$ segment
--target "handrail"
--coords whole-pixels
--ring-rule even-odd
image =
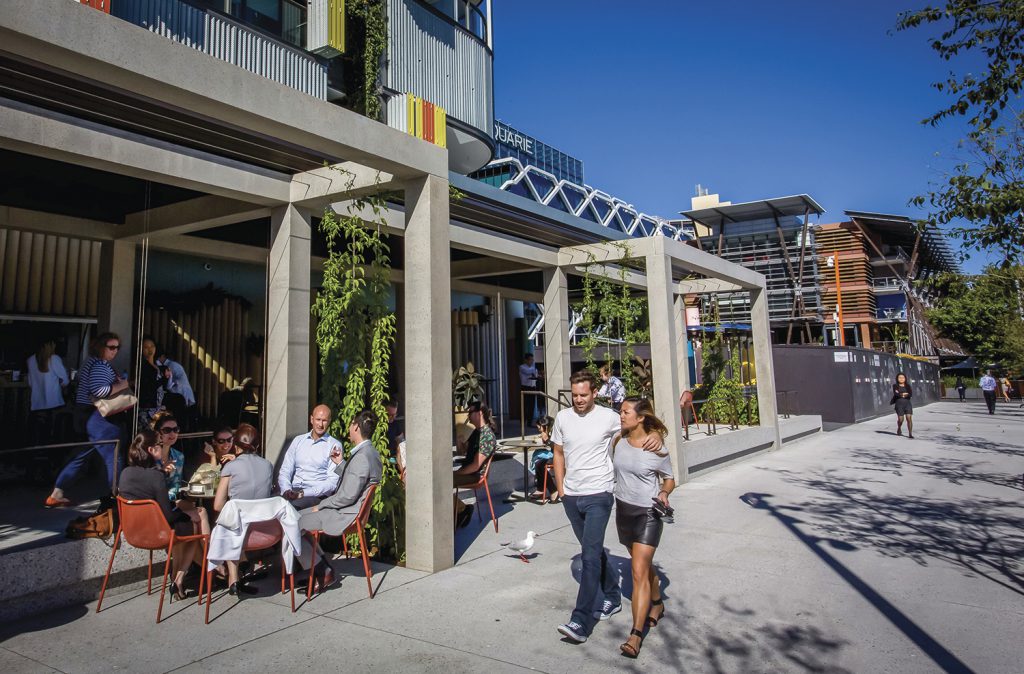
[[[559,389],[557,392],[559,397],[554,397],[543,391],[534,391],[520,390],[521,431],[521,439],[525,439],[526,418],[525,409],[525,398],[527,395],[539,397],[552,401],[561,408],[571,407],[571,403],[569,399],[562,396],[566,393],[571,394],[571,391],[566,389]]]
[[[47,445],[39,445],[35,446],[0,450],[0,454],[24,452],[29,451],[45,451],[75,447],[84,446],[92,447],[98,445],[114,444],[114,468],[113,481],[111,486],[112,490],[112,495],[116,495],[119,476],[119,465],[120,439],[113,439],[109,440],[99,440],[93,441],[89,440],[69,443],[59,443]]]

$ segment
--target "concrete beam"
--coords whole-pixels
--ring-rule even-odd
[[[268,250],[264,248],[184,235],[155,236],[149,243],[151,249],[184,254],[204,258],[262,265],[266,264],[268,257]],[[314,265],[318,258],[313,258]]]
[[[108,241],[113,239],[120,226],[110,223],[64,215],[0,205],[0,227],[11,229],[72,237],[90,240]]]
[[[463,260],[451,262],[451,275],[453,280],[479,278],[491,276],[539,271],[538,266],[528,265],[515,261],[486,257],[477,259]]]
[[[26,11],[21,3],[0,2],[0,42],[8,52],[145,97],[178,110],[184,110],[292,144],[405,177],[427,173],[447,177],[448,163],[446,150],[348,110],[307,95],[102,12],[65,0],[32,0],[32,11]]]
[[[693,294],[735,292],[740,292],[747,289],[735,283],[711,278],[707,279],[693,279],[680,281],[675,284],[675,292],[679,294]]]
[[[138,178],[264,205],[273,205],[288,201],[290,183],[287,176],[245,165],[235,161],[27,105],[0,97],[0,146],[6,149]],[[22,14],[36,14],[35,9]]]
[[[313,209],[322,209],[334,202],[356,198],[401,189],[401,183],[395,180],[394,175],[351,162],[346,162],[329,167],[325,167],[293,175],[291,186],[291,201],[298,206]]]
[[[453,280],[451,284],[451,290],[481,295],[487,297],[494,296],[500,293],[503,299],[537,303],[540,304],[544,302],[544,294],[514,288],[497,286],[493,285],[462,280]]]
[[[605,278],[616,283],[622,283],[633,288],[647,290],[647,276],[641,273],[627,269],[624,273],[621,267],[604,264],[591,264],[589,270],[584,266],[574,266],[567,269],[571,272],[581,276],[588,273],[592,276],[597,276]]]
[[[182,234],[233,224],[263,217],[270,217],[271,211],[270,207],[257,206],[241,201],[218,196],[205,196],[126,215],[125,225],[119,229],[117,238],[138,241],[148,236],[160,236]]]
[[[274,209],[271,218],[271,242],[268,275],[266,362],[264,384],[265,392],[265,450],[267,459],[276,464],[292,437],[306,431],[310,404],[308,397],[310,370],[310,273],[311,227],[309,214],[289,205]]]
[[[453,221],[450,228],[450,239],[453,247],[477,253],[493,258],[508,260],[534,266],[545,267],[557,266],[559,262],[559,254],[556,248],[539,244],[505,234],[489,231],[464,223]]]
[[[451,455],[452,413],[451,294],[449,262],[449,200],[447,178],[428,176],[407,182],[405,201],[407,214],[404,251],[405,262],[404,307],[405,378],[404,382],[407,447],[406,522],[406,558],[408,568],[431,572],[439,571],[454,565],[454,552]]]

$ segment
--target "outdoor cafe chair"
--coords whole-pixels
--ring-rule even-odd
[[[171,562],[173,546],[177,543],[203,540],[203,554],[201,562],[205,567],[208,542],[208,535],[201,534],[178,536],[166,520],[157,502],[153,500],[128,500],[118,496],[117,501],[119,517],[119,525],[115,536],[111,555],[103,582],[96,612],[101,610],[102,603],[116,554],[118,550],[122,532],[127,543],[135,548],[149,550],[149,558],[147,582],[147,595],[152,593],[153,550],[166,550],[166,557],[158,607],[156,622],[160,622]],[[203,591],[203,576],[201,575],[199,592],[197,602],[201,603]]]
[[[347,536],[353,534],[358,536],[364,570],[368,587],[369,597],[374,598],[374,593],[372,585],[372,571],[370,565],[365,533],[365,529],[372,507],[374,495],[379,484],[371,482],[366,489],[363,496],[361,505],[356,518],[344,531],[341,535],[343,543],[343,548],[347,558],[349,554],[347,542]],[[313,592],[314,568],[319,541],[324,532],[320,530],[313,530],[308,532],[313,536],[313,543],[310,561],[310,575],[307,590],[307,598],[312,600]]]
[[[478,489],[483,488],[485,491],[493,525],[496,533],[498,532],[498,522],[494,512],[491,494],[489,488],[488,479],[489,471],[495,455],[493,452],[485,461],[480,474],[480,478],[476,483],[454,487],[456,496],[461,489],[472,489],[478,504],[480,500],[478,494]],[[477,507],[478,521],[482,521],[482,516],[479,508]]]
[[[278,519],[270,519],[262,521],[252,522],[247,527],[242,549],[242,553],[259,551],[272,548],[281,543],[284,536],[284,531]],[[281,559],[281,593],[285,593],[285,576],[289,579],[291,594],[291,612],[296,612],[294,584],[294,573],[287,573],[284,559]],[[207,592],[205,615],[205,623],[209,625],[209,615],[212,591],[213,570],[205,572]]]

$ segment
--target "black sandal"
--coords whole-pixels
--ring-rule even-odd
[[[647,627],[653,627],[657,625],[659,621],[663,618],[665,614],[664,608],[659,618],[655,618],[648,616],[646,621]],[[657,606],[663,606],[663,602],[662,598],[657,600],[653,600],[650,602],[652,607]]]
[[[634,628],[630,633],[630,638],[636,635],[640,639],[639,643],[636,647],[628,641],[620,645],[620,650],[623,655],[630,658],[635,659],[638,657],[643,641],[643,632]]]

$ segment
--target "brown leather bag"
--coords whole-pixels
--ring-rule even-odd
[[[68,523],[66,530],[66,537],[73,539],[98,538],[106,539],[114,534],[114,521],[113,508],[85,517],[79,517]]]

